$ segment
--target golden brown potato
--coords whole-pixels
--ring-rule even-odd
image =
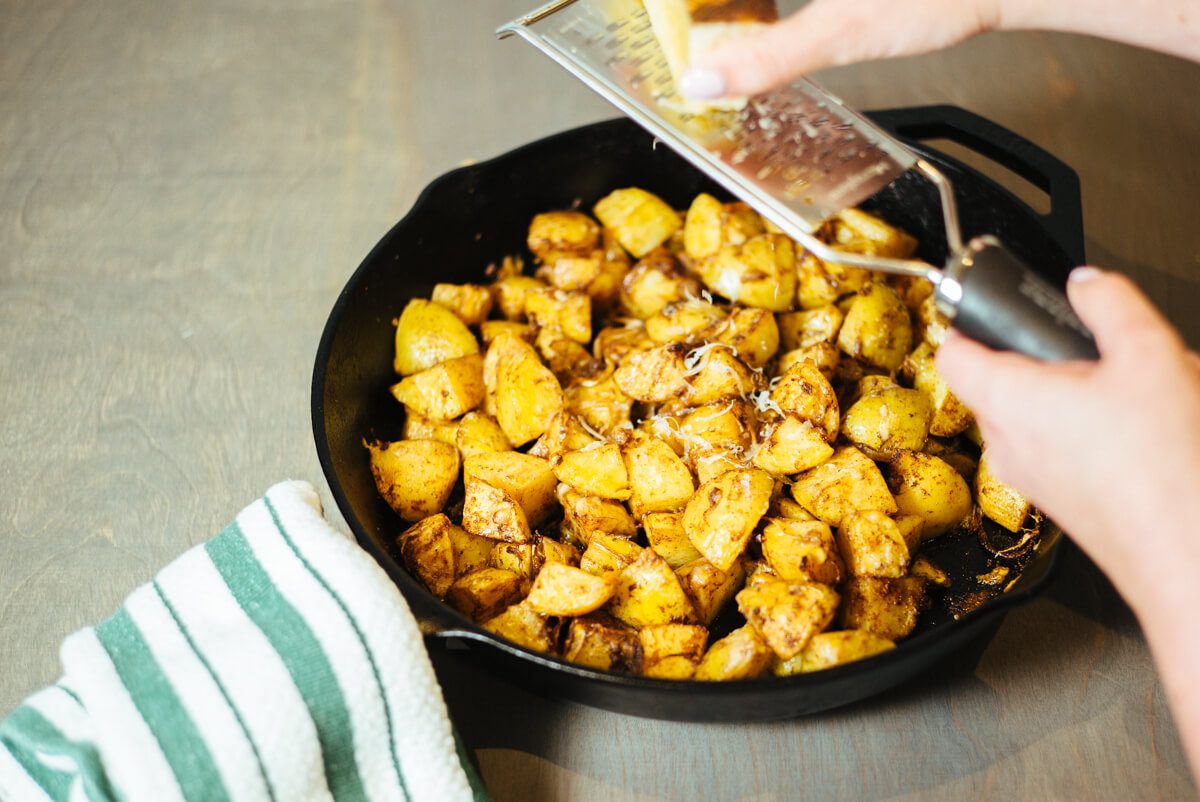
[[[490,394],[494,396],[496,417],[507,438],[515,447],[519,447],[543,434],[549,426],[551,419],[563,409],[564,399],[562,389],[553,373],[542,364],[535,351],[525,342],[503,333],[490,345],[484,368],[484,376]],[[490,372],[495,378],[488,382]],[[488,371],[489,363],[494,366]]]
[[[392,395],[407,407],[411,408],[424,417],[444,421],[457,418],[479,406],[484,399],[485,389],[482,370],[483,361],[479,353],[447,360],[431,368],[408,376],[391,388]]]
[[[545,459],[551,459],[569,451],[580,450],[600,441],[589,432],[576,416],[567,411],[562,411],[552,418],[546,431],[530,449],[529,454]]]
[[[774,487],[774,480],[765,471],[734,469],[726,472],[701,486],[687,505],[682,517],[683,526],[695,548],[720,571],[728,572],[738,560],[758,523],[767,510]]]
[[[908,258],[916,252],[917,241],[905,232],[889,224],[869,213],[856,208],[847,208],[836,215],[834,242],[849,251],[895,258]]]
[[[468,573],[490,565],[492,553],[496,544],[494,540],[473,535],[460,527],[455,525],[447,519],[449,526],[449,535],[454,558],[455,572],[456,576],[460,577]]]
[[[685,216],[683,233],[685,250],[688,256],[695,260],[702,260],[717,253],[723,244],[723,230],[725,211],[723,204],[714,197],[706,193],[701,193],[695,197]]]
[[[742,562],[737,562],[726,572],[721,571],[705,559],[698,559],[681,567],[676,572],[681,584],[691,601],[699,621],[704,624],[711,624],[715,617],[743,585],[746,575]]]
[[[597,669],[636,673],[641,671],[642,653],[638,632],[622,624],[604,613],[594,613],[571,621],[567,642],[563,652],[564,659],[577,664]]]
[[[785,350],[803,349],[821,343],[834,343],[844,319],[844,314],[837,306],[830,304],[818,308],[787,313],[778,315],[777,320],[782,345]]]
[[[752,627],[756,630],[779,657],[785,660],[791,658],[807,645],[810,639],[829,625],[836,614],[839,600],[838,594],[829,586],[817,583],[790,583],[781,579],[759,575],[736,595],[738,608]]]
[[[586,547],[595,532],[599,532],[629,538],[636,537],[637,528],[632,517],[624,505],[616,501],[583,494],[563,483],[558,490],[557,495],[564,512],[563,538]]]
[[[974,483],[977,501],[984,515],[1014,533],[1020,530],[1032,509],[1028,500],[1014,488],[999,480],[991,471],[985,450],[980,460]]]
[[[571,254],[580,255],[588,253],[599,246],[601,229],[597,223],[584,213],[575,211],[554,211],[535,215],[531,221],[527,237],[527,245],[536,258],[543,262],[553,261],[558,255]]]
[[[782,313],[791,308],[797,289],[797,276],[793,243],[789,238],[780,234],[763,234],[751,238],[741,245],[726,245],[713,255],[702,260],[695,266],[701,281],[713,292],[736,303]]]
[[[930,433],[936,436],[949,437],[959,434],[968,428],[974,420],[972,413],[951,391],[936,369],[934,358],[935,350],[925,342],[906,358],[904,372],[911,376],[914,388],[929,396],[935,413],[930,426]]]
[[[843,601],[840,613],[840,621],[845,628],[866,630],[886,639],[896,641],[910,634],[916,625],[919,612],[925,598],[925,581],[916,577],[893,578],[860,577],[849,580],[843,587]]]
[[[431,300],[448,308],[467,325],[478,325],[486,320],[493,307],[493,298],[490,289],[486,286],[474,284],[458,284],[438,283],[434,288],[431,295]]]
[[[797,302],[802,309],[815,309],[827,306],[837,301],[842,295],[855,291],[855,286],[842,287],[840,282],[831,275],[824,262],[806,251],[801,257],[797,267],[798,281]]]
[[[775,665],[774,672],[777,676],[787,676],[821,670],[870,657],[894,648],[895,642],[864,630],[843,630],[821,633],[814,636],[803,650],[790,660],[782,661]]]
[[[511,445],[495,419],[481,412],[470,412],[463,416],[455,429],[455,442],[464,461],[469,461],[473,456],[511,450]]]
[[[643,549],[631,539],[617,535],[596,531],[591,534],[587,547],[580,560],[580,568],[590,573],[601,574],[619,572],[638,558]]]
[[[616,588],[609,605],[609,610],[614,617],[631,626],[639,627],[671,623],[692,623],[695,619],[695,612],[675,573],[662,557],[651,549],[644,549],[633,562],[624,567],[618,576]]]
[[[916,553],[922,540],[921,534],[924,524],[924,518],[918,515],[908,514],[895,514],[893,518],[907,547],[910,556]]]
[[[489,345],[501,334],[507,334],[530,343],[535,340],[535,329],[530,324],[507,320],[487,320],[480,324],[480,336],[485,345]]]
[[[547,288],[546,283],[534,277],[517,274],[497,281],[491,286],[496,305],[505,319],[509,321],[520,321],[524,319],[526,309],[525,304],[527,295],[531,292]]]
[[[447,360],[479,353],[479,347],[475,338],[464,323],[451,311],[440,304],[420,299],[413,299],[407,304],[398,321],[395,338],[395,351],[394,370],[402,376],[407,376],[430,368]]]
[[[837,342],[842,351],[868,364],[891,371],[899,368],[912,344],[912,325],[908,310],[893,289],[885,284],[871,283],[858,293],[851,304],[839,333]]]
[[[514,572],[493,568],[484,567],[463,575],[450,586],[445,596],[446,603],[476,621],[483,621],[493,618],[510,606],[521,601],[524,589],[524,578]]]
[[[614,443],[598,443],[583,450],[567,452],[555,459],[553,469],[557,479],[583,493],[609,499],[622,500],[630,498],[630,478],[619,446]]]
[[[714,643],[705,654],[692,677],[700,681],[731,681],[756,678],[770,671],[774,653],[758,633],[747,624]]]
[[[836,449],[827,461],[801,474],[792,485],[793,498],[810,513],[831,526],[838,527],[846,515],[857,510],[880,510],[889,514],[897,511],[897,506],[878,467],[853,446],[844,446]]]
[[[684,342],[704,331],[713,324],[726,318],[726,310],[712,303],[697,299],[691,299],[686,301],[669,303],[645,321],[645,333],[657,343]]]
[[[785,373],[795,365],[801,362],[810,362],[828,380],[834,376],[840,364],[841,353],[833,343],[821,342],[808,347],[788,351],[779,357],[777,365],[777,372],[781,375]]]
[[[790,367],[771,391],[771,400],[784,412],[795,412],[801,419],[809,421],[820,431],[827,441],[833,443],[839,428],[840,412],[837,397],[828,379],[810,362],[800,362]]]
[[[622,308],[634,318],[645,320],[658,313],[669,303],[685,301],[699,297],[702,287],[697,280],[680,272],[676,259],[666,249],[660,248],[643,257],[622,279],[620,298]]]
[[[889,467],[890,485],[894,488],[896,505],[901,513],[922,516],[921,538],[926,539],[942,534],[960,523],[972,510],[971,492],[962,476],[943,460],[928,454],[917,452],[901,452]]]
[[[423,519],[399,535],[396,541],[409,573],[415,575],[437,598],[443,598],[455,580],[455,555],[451,537],[452,523],[445,515],[437,514]]]
[[[838,550],[851,576],[900,577],[906,574],[909,562],[908,548],[896,522],[885,513],[877,510],[854,511],[844,516],[837,533]]]
[[[380,494],[400,517],[408,521],[417,521],[440,512],[444,508],[457,481],[460,460],[457,449],[445,443],[433,440],[404,440],[388,444],[368,443],[371,471]]]
[[[452,445],[456,445],[460,421],[446,421],[433,419],[422,416],[415,410],[405,407],[405,420],[402,430],[402,440],[418,440],[422,439],[437,440]]]
[[[541,328],[558,328],[570,339],[583,344],[590,343],[592,338],[591,299],[587,294],[580,292],[567,292],[551,288],[529,290],[524,294],[525,314],[530,323]]]
[[[684,463],[666,443],[652,436],[635,436],[630,438],[622,450],[630,486],[629,506],[634,517],[640,519],[647,514],[655,512],[669,512],[681,509],[692,495],[695,488],[690,471]]]
[[[624,327],[605,327],[599,331],[593,344],[593,353],[595,357],[614,367],[620,366],[629,354],[653,348],[656,344],[646,333],[644,325],[636,325],[642,321],[631,319]]]
[[[600,608],[614,595],[617,581],[614,575],[595,575],[575,567],[556,562],[548,562],[538,572],[525,602],[535,610],[547,615],[562,616],[577,616],[584,615]]]
[[[559,622],[538,612],[522,602],[509,607],[502,613],[484,622],[482,626],[489,631],[533,651],[544,653],[552,653],[558,640]]]
[[[593,429],[606,435],[630,421],[633,401],[621,388],[615,380],[613,371],[605,371],[596,375],[578,378],[565,389],[565,398],[566,408]]]
[[[931,295],[921,301],[916,310],[915,333],[919,339],[928,344],[933,348],[939,347],[944,340],[947,332],[951,326],[950,321],[937,308],[935,298]]]
[[[659,512],[646,515],[642,520],[648,543],[673,569],[678,569],[702,557],[689,540],[683,528],[680,514]]]
[[[762,552],[767,564],[775,575],[788,582],[815,582],[833,586],[842,580],[843,568],[831,529],[827,524],[816,520],[798,520],[783,518],[768,518],[761,537]]]
[[[949,587],[952,583],[948,574],[927,557],[919,556],[913,562],[910,571],[911,575],[925,580],[940,587]]]
[[[523,543],[505,542],[495,542],[489,561],[489,566],[511,571],[526,579],[533,579],[545,564],[555,562],[567,565],[578,565],[580,561],[580,554],[573,546],[536,534],[531,541]]]
[[[932,406],[927,395],[917,390],[898,387],[887,388],[863,395],[847,411],[842,421],[842,434],[869,457],[881,460],[892,460],[903,450],[918,451],[924,447],[933,415]]]
[[[769,512],[769,517],[803,521],[813,521],[818,520],[793,499],[781,495],[773,500]]]
[[[679,214],[661,199],[649,192],[638,188],[626,188],[613,191],[596,203],[593,209],[594,214],[606,228],[611,229],[620,244],[636,258],[640,258],[667,241],[682,224]]]
[[[754,442],[757,422],[755,410],[749,402],[735,398],[698,406],[680,418],[674,434],[689,459],[715,451],[730,451],[742,454],[750,450]]]
[[[685,346],[673,342],[647,350],[629,353],[614,374],[614,378],[621,391],[632,399],[645,403],[661,403],[680,396],[690,387],[685,375],[684,354],[688,352]]]
[[[644,627],[638,632],[643,656],[642,673],[647,676],[674,679],[690,679],[705,652],[708,633],[705,627],[696,625],[672,623]]]
[[[588,350],[578,342],[568,337],[558,327],[549,327],[538,330],[535,340],[535,347],[546,365],[551,370],[562,385],[567,384],[577,376],[590,376],[602,367],[601,363],[592,357]]]
[[[515,543],[526,543],[532,540],[532,533],[526,516],[520,504],[508,492],[476,477],[470,476],[465,479],[465,498],[462,523],[464,529],[475,535]]]
[[[834,450],[827,442],[823,434],[808,421],[793,412],[788,412],[780,422],[765,429],[763,441],[752,460],[754,465],[775,475],[781,476],[799,473],[821,464],[831,456]]]
[[[503,491],[519,504],[530,526],[538,526],[544,522],[554,513],[556,506],[555,494],[557,482],[550,464],[545,460],[530,455],[512,451],[497,451],[477,454],[463,463],[464,480],[480,479]]]
[[[744,398],[750,393],[760,389],[761,375],[755,373],[727,347],[713,343],[694,348],[683,359],[685,384],[680,397],[686,404],[696,406],[712,403],[723,399]]]
[[[741,360],[754,369],[764,368],[780,349],[780,332],[774,315],[764,309],[738,308],[719,319],[700,335],[702,339],[729,346]]]

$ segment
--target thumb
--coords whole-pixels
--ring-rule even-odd
[[[1131,280],[1120,274],[1091,267],[1081,267],[1072,272],[1067,286],[1069,300],[1081,319],[1093,333],[1102,357],[1139,358],[1149,353],[1158,353],[1168,350],[1180,350],[1184,348],[1182,339],[1151,302]]]

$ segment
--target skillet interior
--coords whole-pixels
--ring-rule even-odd
[[[434,598],[404,570],[391,541],[406,526],[377,495],[368,467],[362,438],[397,439],[403,422],[402,410],[386,390],[395,380],[391,367],[395,318],[411,297],[428,297],[435,282],[481,282],[486,266],[507,254],[524,253],[527,221],[537,212],[580,204],[586,208],[615,187],[638,185],[683,209],[700,190],[725,195],[700,173],[627,119],[590,125],[536,142],[484,163],[447,173],[427,187],[408,215],[383,238],[343,289],[329,318],[315,363],[313,391],[313,424],[319,456],[336,501],[359,542],[371,552],[398,585],[429,634],[469,642],[472,658],[532,689],[635,715],[692,720],[743,720],[781,718],[833,707],[863,698],[897,684],[974,639],[991,635],[1007,607],[1041,589],[1050,577],[1060,547],[1050,537],[1012,591],[957,619],[950,599],[938,594],[915,634],[884,655],[811,675],[720,684],[663,681],[590,670],[535,654],[495,638]],[[1071,266],[1083,259],[1077,241],[1057,242],[1045,222],[1009,193],[972,170],[932,150],[913,146],[955,182],[964,234],[994,233],[1045,276],[1061,284]],[[911,174],[900,179],[864,205],[921,239],[920,257],[939,265],[946,255],[936,190]],[[985,568],[986,554],[972,537],[938,545],[935,558],[960,586]],[[964,114],[961,110],[938,107],[929,112]]]

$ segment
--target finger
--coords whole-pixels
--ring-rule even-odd
[[[1081,267],[1072,272],[1067,287],[1069,300],[1081,319],[1093,333],[1101,355],[1139,358],[1168,349],[1178,350],[1183,348],[1182,339],[1151,302],[1131,280],[1120,274],[1091,267]]]
[[[951,329],[936,354],[936,367],[956,396],[980,418],[994,425],[1014,409],[1025,406],[1017,402],[1024,390],[1038,386],[1047,379],[1047,371],[1060,370],[1065,366],[1051,367],[1018,353],[993,351]]]

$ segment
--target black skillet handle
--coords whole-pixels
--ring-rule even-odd
[[[971,338],[996,349],[1016,351],[1045,361],[1094,360],[1099,356],[1093,336],[1076,315],[1062,291],[1042,278],[993,238],[981,237],[971,242],[957,259],[946,267],[946,277],[938,289],[938,300],[943,302],[947,312],[953,307],[953,326]]]
[[[1076,266],[1085,263],[1081,196],[1078,176],[1072,168],[1034,143],[991,121],[956,106],[937,105],[872,111],[868,115],[874,122],[899,136],[914,140],[945,139],[969,148],[1014,172],[1048,194],[1051,210],[1045,214],[1028,209],[1061,246]]]

